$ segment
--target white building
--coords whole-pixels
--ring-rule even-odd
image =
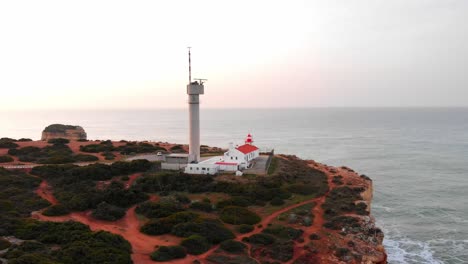
[[[244,169],[249,167],[251,161],[259,156],[259,150],[253,143],[252,135],[248,134],[244,145],[238,146],[234,148],[233,144],[231,143],[228,151],[224,153],[224,162],[237,163],[239,169]]]
[[[253,145],[253,140],[251,134],[249,134],[246,139],[244,145],[238,146],[236,147],[231,143],[228,151],[222,156],[218,156],[196,163],[189,163],[185,169],[185,173],[192,174],[215,174],[219,172],[219,171],[234,172],[242,170],[248,168],[253,160],[259,156],[259,149]]]

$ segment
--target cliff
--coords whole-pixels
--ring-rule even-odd
[[[53,124],[48,126],[44,129],[42,133],[41,140],[45,141],[56,138],[64,138],[70,140],[85,140],[87,139],[87,135],[84,129],[80,126],[69,125],[57,124]]]

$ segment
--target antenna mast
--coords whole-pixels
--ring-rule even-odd
[[[191,47],[188,47],[188,51],[189,65],[189,84],[191,84]]]

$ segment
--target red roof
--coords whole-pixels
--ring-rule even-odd
[[[249,144],[245,144],[245,145],[240,146],[236,148],[236,149],[245,154],[247,154],[252,152],[256,150],[258,150],[258,148],[254,146]]]
[[[217,162],[214,164],[221,165],[239,165],[237,163],[223,162]]]

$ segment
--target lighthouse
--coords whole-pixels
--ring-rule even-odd
[[[187,86],[187,90],[189,110],[189,150],[188,163],[198,163],[200,160],[200,106],[199,96],[204,94],[204,87],[203,82],[207,80],[203,79],[197,79],[192,82],[191,73],[191,52],[189,46],[188,50],[189,62],[189,82]]]

